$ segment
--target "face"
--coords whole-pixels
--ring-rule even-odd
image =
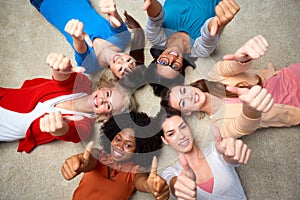
[[[178,76],[182,71],[183,60],[182,55],[179,55],[177,50],[175,49],[166,49],[157,59],[157,73],[166,78],[171,79],[172,79]]]
[[[169,100],[169,103],[171,107],[182,111],[185,115],[189,115],[193,112],[195,111],[199,111],[204,104],[206,100],[206,97],[204,93],[199,89],[195,87],[189,86],[176,86],[171,89]]]
[[[162,128],[164,133],[164,137],[162,137],[163,142],[166,144],[170,145],[173,149],[179,153],[183,153],[187,152],[191,150],[193,145],[193,137],[190,128],[180,116],[176,115],[166,119],[162,125]]]
[[[103,114],[109,117],[110,116],[116,112],[121,111],[125,105],[124,104],[122,100],[124,98],[124,94],[122,92],[115,88],[101,88],[101,89],[94,92],[92,96],[93,100],[93,102],[94,112],[97,114]]]
[[[122,79],[124,75],[129,73],[136,68],[136,61],[133,57],[128,54],[123,53],[119,53],[115,55],[114,55],[111,62],[110,63],[110,67],[115,76],[120,79],[121,77]]]
[[[135,136],[133,129],[127,128],[125,129],[124,129],[115,136],[111,143],[111,155],[114,161],[119,162],[125,161],[129,160],[132,156],[136,149]]]

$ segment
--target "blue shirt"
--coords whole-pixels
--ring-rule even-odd
[[[68,33],[64,31],[65,26],[69,20],[73,19],[77,19],[84,23],[84,32],[88,34],[92,41],[96,38],[101,38],[108,41],[114,45],[118,47],[123,51],[130,40],[131,35],[126,26],[124,22],[122,24],[120,28],[115,28],[110,25],[110,22],[100,15],[92,6],[88,0],[44,0],[41,5],[40,10],[41,14],[54,26],[65,36],[67,40],[73,48],[73,39]],[[88,47],[88,51],[82,54],[75,51],[75,59],[78,65],[82,66],[86,68],[86,73],[93,73],[102,69],[102,68],[99,64],[95,54],[92,48]]]

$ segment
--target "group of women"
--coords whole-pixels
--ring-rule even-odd
[[[45,62],[52,68],[52,79],[38,78],[25,81],[21,88],[0,88],[0,141],[19,141],[18,151],[30,153],[36,146],[56,140],[75,142],[91,140],[93,131],[94,123],[101,123],[99,142],[104,149],[93,148],[93,142],[89,143],[83,153],[74,155],[64,161],[61,171],[65,179],[70,180],[83,172],[83,177],[73,195],[73,199],[129,199],[136,190],[152,193],[155,199],[169,199],[169,197],[181,199],[247,199],[234,167],[247,163],[252,152],[249,148],[239,137],[249,134],[262,127],[294,126],[300,124],[300,63],[293,64],[277,72],[269,65],[268,77],[264,76],[258,71],[250,71],[252,62],[264,55],[268,47],[268,42],[263,36],[259,35],[252,38],[233,54],[227,55],[213,67],[208,80],[200,79],[188,85],[183,85],[186,66],[199,67],[192,61],[198,57],[207,57],[215,50],[220,33],[239,11],[240,7],[234,0],[187,1],[179,0],[145,0],[143,8],[147,14],[147,18],[145,30],[147,39],[154,45],[150,50],[154,60],[146,68],[144,56],[145,36],[139,23],[125,11],[125,22],[120,15],[113,0],[99,0],[100,15],[88,0],[30,0],[31,4],[55,27],[63,34],[74,50],[74,57],[78,66],[72,66],[70,59],[60,53],[49,53]],[[206,112],[210,117],[212,133],[215,137],[215,142],[202,149],[195,143],[192,131],[185,119],[193,112]],[[154,118],[139,112],[132,93],[147,84],[151,84],[155,95],[161,97],[161,110]],[[159,157],[163,144],[170,146],[178,154],[178,162],[173,166],[167,167],[160,175],[157,171]],[[98,86],[93,92],[92,81],[85,75],[95,73],[106,68],[112,71],[113,77],[108,87]],[[129,54],[124,51],[129,43],[131,47]],[[21,123],[14,125],[16,120]]]

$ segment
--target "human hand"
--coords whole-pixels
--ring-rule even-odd
[[[274,100],[271,95],[266,89],[258,85],[254,85],[256,86],[251,87],[251,89],[245,88],[240,88],[231,86],[227,86],[226,89],[227,90],[240,96],[239,97],[239,98],[243,103],[246,106],[250,109],[256,111],[263,112],[267,112],[272,108],[274,101]]]
[[[119,15],[117,11],[116,4],[114,0],[99,0],[99,5],[101,13],[106,14],[107,14],[108,17],[111,23],[116,27],[120,27],[122,24],[123,23],[119,20],[121,19],[117,19]]]
[[[221,0],[215,8],[216,15],[209,23],[209,29],[212,37],[213,36],[214,36],[221,32],[224,28],[234,17],[238,12],[240,9],[239,5],[233,0]]]
[[[50,112],[49,114],[45,114],[44,116],[40,118],[40,129],[42,132],[46,132],[50,133],[55,136],[60,136],[64,135],[68,132],[69,128],[67,123],[65,122],[61,113],[62,112],[57,111],[55,112]]]
[[[153,158],[151,170],[150,175],[149,175],[147,180],[147,184],[150,189],[152,194],[154,195],[155,199],[160,200],[169,199],[169,187],[165,180],[157,174],[158,161],[157,160],[156,156],[153,157]]]
[[[73,37],[73,39],[81,41],[85,41],[86,42],[88,46],[93,47],[93,44],[89,36],[89,35],[84,32],[83,33],[84,25],[81,21],[80,21],[76,19],[71,19],[65,26],[64,30]]]
[[[187,161],[183,155],[182,154],[179,158],[179,161],[183,168],[182,172],[178,175],[176,181],[174,185],[175,194],[178,198],[178,200],[182,200],[187,199],[192,200],[196,200],[197,198],[196,196],[197,192],[196,177],[193,171],[190,167]]]
[[[152,4],[152,0],[144,0],[143,9],[143,10],[147,10],[151,5]]]
[[[85,150],[84,153],[79,154],[71,156],[70,158],[66,159],[61,169],[61,172],[64,177],[66,180],[70,180],[72,179],[82,172],[86,170],[85,169],[88,165],[90,157],[90,153],[94,144],[93,142],[89,142],[87,145]]]
[[[140,24],[130,15],[128,14],[126,10],[124,11],[125,21],[125,22],[128,28],[132,29],[141,28]]]
[[[73,67],[69,58],[62,54],[53,53],[49,53],[47,57],[46,62],[53,70],[62,73],[67,73],[80,72],[84,72],[85,70],[85,68],[81,67]]]
[[[215,139],[215,145],[218,152],[223,155],[225,160],[230,164],[247,164],[251,154],[251,149],[241,140],[230,137],[226,138],[222,138],[219,130],[216,126],[212,126],[211,128]]]
[[[240,48],[234,53],[236,54],[228,54],[223,57],[224,60],[234,60],[238,62],[245,62],[249,61],[253,59],[257,59],[264,55],[267,50],[268,46],[268,42],[267,41],[263,36],[259,35],[254,37],[248,41]]]

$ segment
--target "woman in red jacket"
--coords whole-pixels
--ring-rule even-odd
[[[94,121],[97,116],[100,121],[106,119],[113,115],[121,112],[128,108],[131,102],[124,89],[116,86],[109,88],[102,88],[92,93],[91,82],[85,75],[80,72],[82,68],[72,66],[70,60],[62,54],[50,53],[47,58],[47,63],[52,69],[52,79],[38,78],[25,81],[21,88],[0,88],[0,141],[14,141],[19,140],[19,144],[18,151],[24,151],[28,153],[36,146],[42,144],[50,142],[56,139],[67,141],[78,142],[82,139],[86,139],[90,135]]]

